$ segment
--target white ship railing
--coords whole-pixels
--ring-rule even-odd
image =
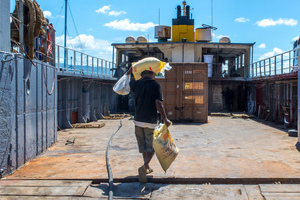
[[[260,60],[251,64],[251,76],[252,78],[261,77],[273,76],[277,75],[288,74],[293,73],[298,71],[298,67],[299,47],[294,49],[268,58],[267,58]]]
[[[107,78],[113,78],[114,70],[116,67],[115,63],[96,57],[68,48],[58,45],[55,44],[55,65],[58,69],[60,74],[61,73],[71,73],[80,75],[84,75],[96,77]]]

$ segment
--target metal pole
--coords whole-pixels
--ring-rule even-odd
[[[213,28],[213,0],[211,0],[211,25]],[[212,33],[213,36],[213,34],[213,29],[211,29]],[[213,37],[212,38],[212,43],[213,41]]]
[[[274,75],[278,74],[276,72],[277,69],[276,68],[277,61],[276,60],[276,56],[274,56]]]
[[[184,43],[182,43],[182,63],[184,63]]]
[[[60,46],[57,46],[57,61],[58,59],[57,65],[57,69],[60,70]]]
[[[114,58],[115,56],[115,47],[113,45],[113,50],[112,59],[112,63],[116,62],[114,60],[116,59]]]
[[[10,52],[10,0],[1,0],[0,3],[0,28],[1,26],[0,33],[0,49],[1,51]]]
[[[65,69],[67,67],[66,64],[66,58],[67,60],[66,55],[66,50],[67,36],[67,1],[69,0],[65,0],[65,23],[64,38],[64,45],[65,49],[64,56],[64,65]]]
[[[269,58],[269,75],[270,77],[272,73],[271,72],[271,58]]]
[[[281,74],[283,74],[283,54],[281,54]]]
[[[265,60],[263,61],[264,63],[264,76],[266,76],[266,72],[265,74],[266,69],[265,64]]]
[[[251,76],[253,79],[254,75],[254,71],[253,58],[253,45],[251,48],[251,58],[252,72],[252,76]]]
[[[160,8],[159,10],[159,15],[158,19],[159,25],[160,27]]]

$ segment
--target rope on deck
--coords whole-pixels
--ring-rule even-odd
[[[120,119],[120,124],[116,131],[113,133],[108,143],[108,145],[106,151],[106,165],[108,174],[109,182],[109,192],[108,199],[111,200],[113,199],[113,177],[111,167],[109,161],[109,150],[112,140],[114,136],[119,130],[122,126],[122,120],[125,116],[125,114],[123,114],[123,115]]]

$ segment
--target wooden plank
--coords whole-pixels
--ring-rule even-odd
[[[219,199],[242,200],[248,200],[247,193],[242,185],[190,185],[192,184],[184,185],[179,184],[173,185],[164,185],[166,184],[158,185],[156,184],[151,196],[151,199],[162,199],[166,200],[181,199]]]
[[[263,193],[264,198],[267,200],[299,200],[300,197],[300,193]]]
[[[118,119],[122,118],[124,114],[109,114],[111,115],[107,116],[102,115],[103,119]],[[133,116],[129,114],[125,114],[124,118],[128,117],[132,117]]]
[[[101,128],[105,126],[105,123],[76,123],[78,124],[74,124],[73,127],[76,128]]]
[[[243,113],[242,114],[238,113],[233,113],[231,116],[230,113],[226,113],[218,112],[216,113],[211,113],[211,116],[227,116],[233,118],[254,118],[257,116],[253,115],[250,115]]]
[[[55,180],[0,180],[0,200],[5,199],[44,199],[42,198],[63,200],[71,198],[78,199],[74,197],[82,197],[87,189],[91,185],[91,181]]]
[[[15,186],[13,187],[20,186],[25,186],[30,187],[28,186],[44,187],[63,186],[69,187],[78,186],[82,186],[86,187],[90,185],[91,183],[91,181],[83,181],[65,180],[1,180],[0,183],[0,187],[8,187]]]
[[[299,193],[300,195],[300,184],[262,184],[258,185],[260,186],[262,193]]]
[[[71,200],[69,199],[75,200],[79,200],[86,199],[83,197],[58,197],[40,196],[0,196],[0,200],[31,200],[41,200],[45,199],[50,200]],[[89,197],[88,200],[107,200],[107,197],[103,198],[93,198]]]
[[[5,187],[1,186],[0,189],[0,195],[4,196],[5,195],[18,195],[23,196],[27,195],[36,196],[80,196],[83,194],[84,190],[80,187],[76,186],[74,187],[62,187],[64,186],[58,187],[38,187],[32,186],[28,187],[22,186],[15,186]]]
[[[244,185],[245,190],[247,194],[248,200],[264,200],[264,198],[261,193],[260,187],[257,185]]]

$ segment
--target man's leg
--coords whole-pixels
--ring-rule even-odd
[[[148,154],[147,156],[145,150],[146,145],[144,128],[136,126],[135,127],[135,133],[139,148],[139,152],[142,153],[144,162],[145,164],[146,156],[148,160]],[[144,183],[147,182],[146,173],[147,175],[147,167],[144,166],[146,165],[142,165],[138,170],[139,176],[139,181]]]
[[[149,164],[151,160],[153,157],[154,153],[150,152],[144,152],[143,154],[144,160],[144,164],[145,168],[149,170],[150,168]]]
[[[146,174],[153,172],[152,168],[151,170],[149,164],[154,154],[155,153],[149,152],[144,152],[142,153],[144,161],[144,165],[142,166],[138,169],[139,175],[139,181],[144,183],[147,182]]]
[[[146,174],[153,171],[149,169],[151,168],[150,167],[149,164],[154,155],[153,142],[153,133],[154,129],[137,127],[136,125],[135,129],[136,131],[135,132],[138,143],[140,153],[141,152],[142,152],[144,163],[145,164],[138,169],[139,175],[139,181],[141,182],[145,182],[147,181]],[[148,173],[147,171],[148,169]]]
[[[146,148],[144,153],[143,151],[144,164],[145,168],[149,171],[150,171],[150,167],[149,164],[152,159],[154,154],[153,143],[153,133],[154,129],[146,128],[144,130],[145,136],[145,140]]]

